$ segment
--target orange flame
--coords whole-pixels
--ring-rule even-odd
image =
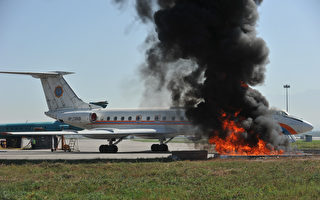
[[[245,88],[249,88],[249,85],[243,81],[240,82],[241,87]]]
[[[258,137],[258,142],[255,146],[250,146],[242,135],[242,134],[246,132],[244,128],[240,127],[235,121],[228,119],[226,113],[222,113],[222,127],[225,132],[226,130],[228,134],[225,139],[218,137],[218,132],[215,132],[213,137],[210,138],[209,141],[210,144],[215,144],[215,149],[219,154],[238,155],[276,155],[283,154],[283,150],[277,150],[270,148],[272,147],[267,147],[265,142]],[[240,113],[236,112],[235,117]]]

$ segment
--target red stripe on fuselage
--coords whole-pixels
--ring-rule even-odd
[[[289,130],[289,133],[295,135],[293,134],[298,134],[293,128],[285,124],[279,123],[281,127],[285,128],[288,132]]]
[[[106,125],[104,124],[113,125],[191,125],[191,122],[187,121],[97,121],[89,124],[90,125]]]

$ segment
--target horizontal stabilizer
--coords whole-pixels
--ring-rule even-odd
[[[106,101],[101,101],[97,102],[89,102],[89,104],[91,104],[102,107],[102,108],[106,108],[108,104],[108,102]]]
[[[62,75],[74,74],[74,72],[57,71],[47,72],[21,72],[5,71],[0,71],[0,73],[7,74],[12,74],[25,75],[29,75],[35,78],[42,78],[52,76],[57,76],[61,75],[64,76]]]

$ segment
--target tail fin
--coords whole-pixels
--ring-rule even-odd
[[[26,72],[10,72],[0,71],[0,73],[11,74],[30,75],[35,78],[39,78],[41,81],[45,95],[49,111],[54,111],[64,109],[90,109],[92,106],[84,102],[79,98],[77,96],[72,89],[68,84],[63,77],[63,75],[73,74],[73,72],[65,72],[59,71],[42,73]]]

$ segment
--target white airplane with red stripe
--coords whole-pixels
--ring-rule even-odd
[[[29,75],[35,78],[39,78],[42,84],[49,110],[45,114],[52,118],[71,125],[85,129],[80,131],[65,131],[35,132],[7,132],[4,134],[29,136],[38,135],[54,135],[58,136],[65,135],[81,135],[90,138],[107,140],[108,144],[99,146],[100,153],[114,153],[118,151],[117,144],[123,139],[128,136],[137,136],[143,138],[154,139],[158,139],[161,144],[154,144],[150,147],[152,151],[168,151],[167,143],[176,136],[181,135],[186,135],[195,133],[196,129],[186,117],[184,109],[180,108],[163,108],[141,109],[105,109],[107,102],[99,102],[85,103],[77,96],[65,80],[63,75],[74,74],[71,72],[60,72],[62,71],[39,73],[41,72],[14,72],[0,71],[0,73],[10,74]],[[279,124],[291,133],[299,133],[308,131],[313,128],[311,124],[305,121],[285,117],[276,113],[275,119],[284,125]]]
[[[290,115],[285,111],[279,110],[274,110],[273,113],[273,119],[277,121],[281,127],[282,129],[283,134],[287,135],[293,143],[295,140],[296,139],[292,136],[294,135],[306,132],[311,131],[313,128],[312,124],[304,120],[294,116]]]

